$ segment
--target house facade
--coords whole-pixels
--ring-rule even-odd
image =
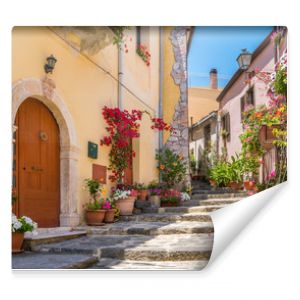
[[[275,46],[271,38],[271,32],[262,43],[257,48],[253,53],[251,63],[247,70],[238,69],[231,79],[217,98],[219,105],[220,130],[221,137],[219,145],[219,153],[227,153],[228,159],[236,154],[241,152],[241,142],[239,137],[243,131],[243,125],[242,123],[243,113],[249,105],[256,107],[263,105],[267,105],[270,99],[267,93],[269,87],[261,80],[254,75],[257,70],[264,72],[274,72],[275,64],[287,48],[287,37],[285,33],[279,45]],[[276,151],[274,147],[266,152],[263,158],[264,163],[260,170],[260,181],[263,181],[274,167],[276,162]]]
[[[211,69],[209,76],[210,76],[210,87],[192,87],[188,89],[189,103],[190,146],[190,154],[194,161],[195,166],[192,173],[196,173],[200,177],[206,176],[205,168],[203,165],[203,160],[207,158],[204,156],[209,156],[213,153],[218,153],[219,134],[218,111],[218,106],[217,98],[221,92],[222,89],[218,89],[218,78],[216,69]]]
[[[125,39],[122,51],[112,43],[113,36],[109,28],[92,28],[88,29],[56,27],[15,27],[12,32],[12,100],[13,150],[13,188],[16,192],[18,200],[14,208],[17,215],[26,215],[37,221],[40,227],[74,226],[83,221],[83,205],[88,201],[88,193],[82,189],[84,178],[98,178],[108,190],[113,186],[108,179],[109,147],[99,146],[99,141],[106,133],[106,124],[101,114],[103,107],[119,107],[120,109],[148,111],[153,117],[161,117],[177,129],[174,133],[159,133],[151,129],[151,122],[149,118],[143,118],[140,129],[140,138],[132,140],[132,146],[136,154],[131,166],[125,171],[124,182],[130,184],[137,182],[147,183],[158,178],[155,156],[157,149],[167,146],[180,153],[188,160],[188,127],[186,68],[186,52],[189,29],[185,27],[133,27],[125,31]],[[136,49],[141,44],[152,54],[149,65],[137,54]],[[52,73],[45,73],[44,65],[52,54],[57,61]]]

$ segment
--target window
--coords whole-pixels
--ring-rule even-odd
[[[204,145],[205,149],[209,149],[211,145],[211,126],[210,124],[204,127]]]
[[[136,26],[136,42],[138,48],[141,44],[141,26]]]
[[[223,115],[221,119],[222,129],[222,137],[228,141],[230,141],[230,115],[231,114],[227,113]]]
[[[251,90],[250,88],[241,99],[240,105],[241,109],[241,119],[243,119],[243,113],[245,110],[247,106],[252,105],[250,106],[255,106],[254,94],[254,90],[252,86]]]

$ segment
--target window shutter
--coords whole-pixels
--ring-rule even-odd
[[[228,134],[227,137],[227,141],[230,141],[231,132],[229,131],[231,130],[230,125],[230,115],[228,112],[226,115],[226,130]]]

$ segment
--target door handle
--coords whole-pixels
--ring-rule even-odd
[[[32,171],[43,171],[43,168],[40,168],[33,166],[31,168]]]

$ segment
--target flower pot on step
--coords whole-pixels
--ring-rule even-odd
[[[229,186],[232,190],[241,190],[243,185],[243,183],[241,182],[231,182],[230,181]]]
[[[251,180],[245,180],[244,182],[244,186],[247,191],[253,191],[255,188],[255,181]]]
[[[86,210],[86,219],[87,225],[94,226],[99,226],[104,225],[103,221],[104,221],[105,214],[105,210],[101,210],[103,209],[99,210]]]
[[[144,190],[139,190],[139,199],[145,201],[147,198],[148,194],[148,190],[146,189],[142,189]]]
[[[107,211],[106,209],[104,220],[105,223],[113,223],[114,221],[115,215],[115,211],[117,210],[113,209],[108,209]]]
[[[216,187],[216,185],[217,185],[215,180],[209,180],[209,182],[212,187]]]
[[[132,196],[124,199],[119,199],[116,203],[117,208],[120,210],[120,214],[121,216],[125,216],[132,215],[133,210],[134,206],[134,203],[136,199],[137,198]]]
[[[159,207],[161,206],[161,201],[160,196],[156,195],[151,195],[149,199],[152,206]]]
[[[17,253],[22,252],[22,246],[24,239],[24,233],[22,232],[13,232],[12,235],[12,253]]]

